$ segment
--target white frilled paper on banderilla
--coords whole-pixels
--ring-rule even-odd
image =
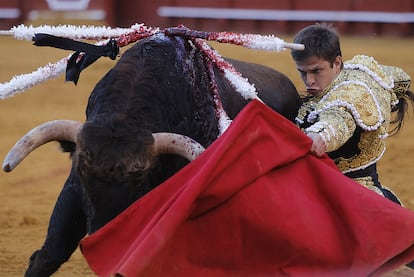
[[[41,33],[77,40],[87,39],[99,41],[94,45],[102,45],[110,39],[115,39],[119,47],[125,46],[140,39],[162,32],[159,28],[148,27],[143,24],[135,24],[128,28],[118,28],[87,26],[75,26],[71,25],[53,26],[43,26],[37,27],[20,25],[12,28],[8,31],[1,31],[0,35],[10,35],[20,40],[26,40],[30,41],[36,34]],[[274,36],[265,36],[254,34],[240,34],[229,32],[200,32],[190,30],[183,26],[175,28],[179,32],[185,33],[187,38],[196,41],[202,41],[196,34],[205,34],[205,40],[210,40],[225,43],[229,43],[253,49],[278,52],[287,48],[296,49],[303,49],[303,45],[285,42],[281,39]],[[36,85],[57,77],[65,72],[67,62],[70,56],[58,61],[39,68],[31,73],[14,76],[9,82],[0,84],[0,99],[4,99],[9,98]],[[249,83],[236,69],[229,64],[223,63],[224,59],[215,51],[213,51],[210,47],[204,46],[208,44],[204,41],[199,45],[203,45],[200,49],[205,52],[208,56],[214,56],[213,63],[220,69],[224,76],[234,88],[238,92],[246,99],[258,99],[254,85]]]

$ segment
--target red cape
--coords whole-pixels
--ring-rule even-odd
[[[81,241],[81,249],[91,268],[98,276],[112,276],[117,273],[124,276],[316,276],[376,276],[414,260],[414,213],[366,189],[343,175],[328,157],[317,158],[309,153],[311,142],[296,126],[258,101],[252,101],[237,117],[227,131],[198,158],[157,188],[136,202],[115,219],[93,234]]]

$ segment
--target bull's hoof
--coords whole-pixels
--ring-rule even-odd
[[[41,250],[36,250],[32,255],[29,260],[29,264],[24,276],[27,277],[43,277],[50,276],[55,272],[57,271],[61,264],[61,263],[52,260],[48,258],[43,255]]]

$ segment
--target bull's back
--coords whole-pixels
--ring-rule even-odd
[[[284,116],[290,120],[294,121],[301,103],[300,97],[294,84],[287,76],[280,72],[269,67],[257,64],[231,59],[225,59],[233,64],[234,67],[241,73],[243,77],[247,78],[250,83],[254,84],[260,98],[262,100],[271,108]]]

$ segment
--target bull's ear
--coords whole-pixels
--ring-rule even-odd
[[[76,148],[76,143],[68,141],[61,140],[60,142],[59,140],[60,147],[63,152],[67,152],[71,153],[71,154],[75,152]]]

